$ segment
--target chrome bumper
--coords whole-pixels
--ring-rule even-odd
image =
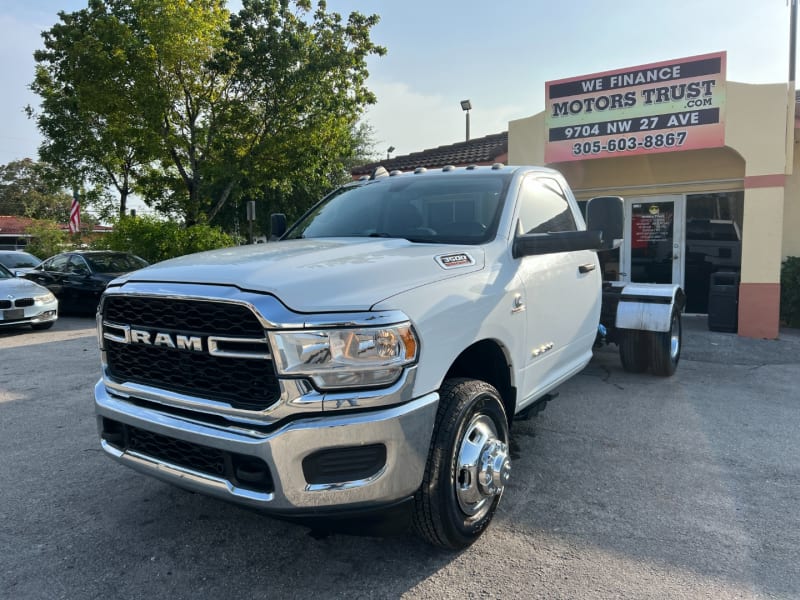
[[[365,508],[387,504],[413,494],[422,481],[439,399],[438,393],[431,393],[396,407],[353,414],[339,413],[296,420],[268,433],[257,431],[244,424],[222,427],[142,407],[111,394],[101,379],[94,388],[98,426],[102,428],[103,417],[156,434],[202,446],[259,458],[270,467],[274,490],[269,493],[240,488],[227,479],[196,471],[132,450],[123,451],[104,440],[100,442],[106,453],[119,462],[141,472],[188,489],[276,513],[306,513],[318,510]],[[303,475],[302,460],[318,450],[383,443],[386,447],[386,462],[382,469],[367,479],[326,484],[309,484]]]

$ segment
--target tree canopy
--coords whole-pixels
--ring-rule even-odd
[[[370,40],[370,32],[379,18],[354,12],[346,18],[328,10],[324,1],[244,0],[241,11],[231,15],[222,0],[90,0],[87,8],[71,13],[59,13],[60,22],[43,34],[45,48],[35,53],[37,69],[32,89],[42,97],[41,110],[33,112],[45,140],[40,149],[41,158],[57,166],[61,181],[68,185],[88,182],[115,188],[119,195],[119,214],[125,215],[127,196],[135,191],[160,212],[180,215],[187,225],[215,220],[231,198],[293,197],[306,188],[317,190],[336,183],[365,144],[357,125],[366,107],[376,99],[367,88],[367,57],[386,52]]]
[[[37,219],[45,219],[64,223],[68,221],[71,202],[71,197],[60,189],[59,185],[48,176],[48,167],[27,157],[21,160],[13,161],[5,165],[0,165],[0,215],[22,216]]]

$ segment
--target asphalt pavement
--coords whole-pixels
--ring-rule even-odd
[[[784,330],[779,340],[754,340],[708,331],[702,317],[686,317],[682,360],[674,378],[623,373],[615,347],[600,349],[586,370],[562,387],[559,396],[536,418],[513,423],[513,477],[492,526],[474,546],[460,553],[443,553],[404,533],[387,536],[327,534],[273,519],[144,477],[105,458],[98,446],[91,391],[100,371],[93,320],[63,316],[51,331],[0,331],[0,598],[14,599],[419,598],[800,598],[800,330]]]

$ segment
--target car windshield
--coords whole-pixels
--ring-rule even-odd
[[[343,188],[330,195],[314,208],[286,233],[284,239],[335,237],[380,237],[403,238],[413,242],[434,243],[481,244],[494,237],[511,175],[504,173],[483,174],[476,172],[467,174],[413,175],[380,178],[361,185]]]
[[[14,276],[10,271],[0,264],[0,280],[5,279],[10,279],[14,278]]]
[[[101,254],[99,255],[83,255],[93,271],[101,273],[123,273],[139,269],[148,266],[148,263],[142,259],[133,255],[123,254]]]
[[[0,253],[0,264],[10,269],[23,268],[32,268],[41,263],[41,260],[31,254],[23,252],[16,252],[12,253]]]

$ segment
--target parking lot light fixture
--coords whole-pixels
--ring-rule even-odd
[[[469,112],[472,108],[471,102],[468,98],[460,102],[462,110],[465,111],[466,123],[466,141],[470,141],[470,112]]]

